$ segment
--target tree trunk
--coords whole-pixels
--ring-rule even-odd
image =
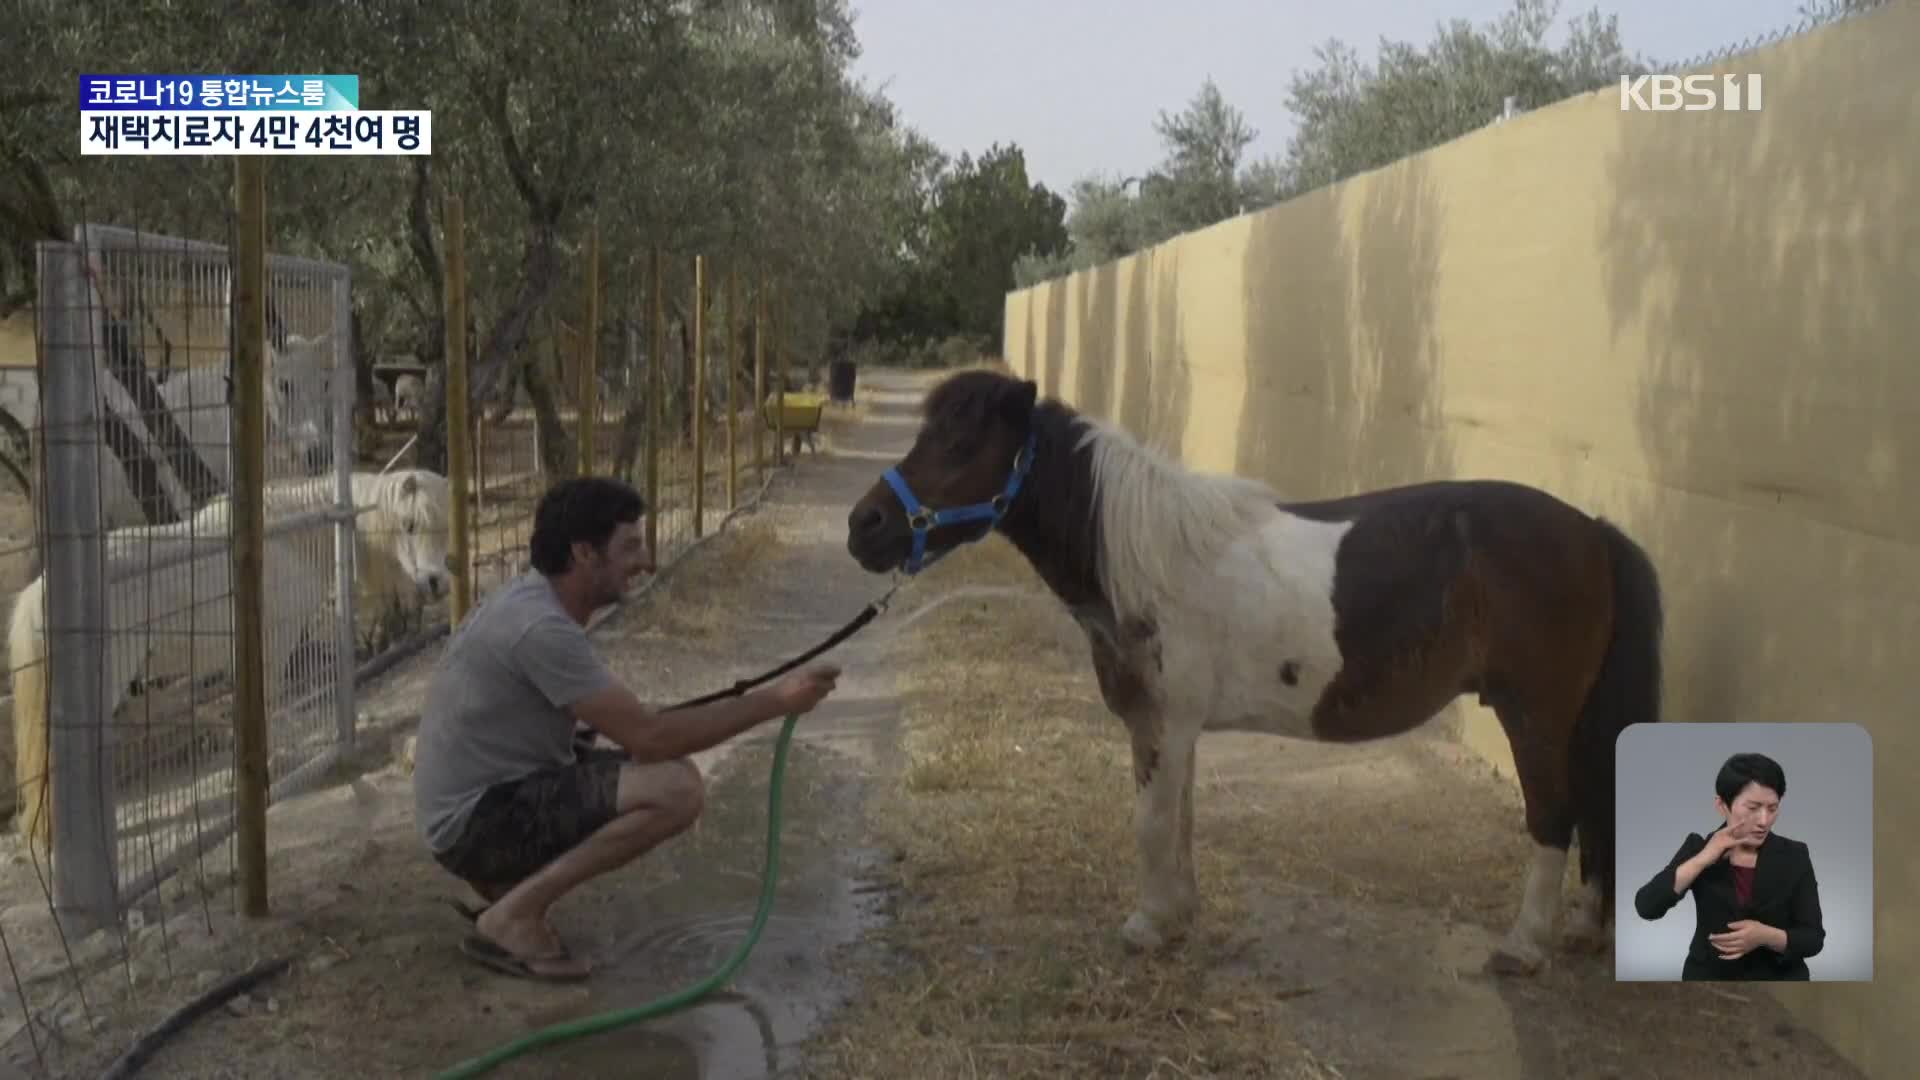
[[[351,308],[351,356],[354,370],[355,404],[352,414],[356,425],[372,423],[372,410],[376,399],[375,392],[374,356],[370,345],[366,340],[363,329],[362,307],[355,303]]]
[[[690,444],[693,437],[693,409],[698,406],[691,397],[695,383],[694,374],[695,360],[693,319],[683,311],[680,316],[679,334],[682,346],[679,393],[674,396],[680,402],[678,431],[682,440]]]
[[[174,507],[159,478],[159,461],[126,420],[104,409],[105,441],[119,460],[149,524],[169,524],[180,520],[226,489],[189,441],[172,412],[166,408],[128,325],[116,318],[108,317],[105,335],[107,373],[124,387],[166,461],[187,492],[190,505],[183,509]]]
[[[426,331],[417,348],[416,359],[426,370],[416,414],[415,454],[419,467],[444,474],[446,470],[446,442],[444,430],[444,363],[446,344],[446,295],[443,268],[434,242],[435,228],[431,197],[431,159],[416,156],[413,161],[414,180],[409,208],[409,248],[429,288],[429,310],[424,314]]]
[[[0,451],[0,464],[16,481],[24,498],[31,500],[33,496],[32,480],[29,475],[33,468],[32,454],[33,442],[31,435],[15,416],[4,408],[0,408],[0,427],[4,432],[6,447]]]
[[[224,490],[216,477],[192,447],[172,414],[161,407],[158,388],[144,363],[125,323],[110,315],[106,329],[107,374],[122,383],[193,502],[190,511]],[[0,199],[0,230],[20,261],[25,280],[17,298],[30,303],[35,296],[33,245],[39,240],[65,241],[65,215],[44,164],[18,147],[0,147],[0,171],[7,197]],[[185,516],[173,504],[160,479],[160,464],[151,447],[143,443],[128,421],[110,410],[102,410],[103,441],[120,465],[149,525],[173,523]],[[23,99],[11,105],[33,104]]]
[[[573,476],[578,467],[576,456],[577,439],[569,438],[560,418],[553,388],[542,365],[530,363],[523,366],[521,373],[534,414],[542,460],[541,465],[549,477]]]
[[[520,284],[511,302],[494,324],[483,350],[469,366],[469,414],[478,411],[504,387],[510,399],[516,357],[526,347],[530,322],[546,302],[554,286],[557,257],[556,226],[550,221],[532,221],[529,226]],[[445,394],[443,390],[428,393],[421,409],[420,435],[417,447],[421,467],[444,473],[446,469]],[[444,372],[437,384],[444,386]]]

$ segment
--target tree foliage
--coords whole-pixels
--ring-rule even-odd
[[[1621,74],[1639,74],[1648,64],[1624,52],[1616,19],[1593,10],[1570,21],[1565,42],[1551,49],[1544,40],[1557,14],[1558,0],[1516,0],[1511,10],[1484,27],[1456,19],[1438,28],[1428,45],[1382,39],[1375,63],[1363,66],[1352,48],[1335,40],[1315,50],[1322,67],[1293,78],[1287,106],[1300,120],[1284,164],[1288,193],[1304,192],[1389,163],[1473,131],[1500,114],[1509,95],[1526,111],[1617,82]]]
[[[224,72],[328,71],[358,74],[362,108],[431,108],[433,158],[275,158],[268,164],[271,249],[340,261],[352,267],[359,350],[369,356],[409,356],[436,369],[444,351],[443,196],[457,191],[464,201],[474,408],[530,396],[545,426],[558,425],[555,400],[529,344],[555,322],[577,323],[585,306],[583,254],[590,230],[598,227],[604,312],[603,368],[620,360],[619,332],[647,308],[645,271],[653,248],[666,254],[665,290],[678,353],[690,353],[693,255],[707,257],[710,328],[728,271],[741,271],[745,295],[764,277],[789,355],[806,362],[921,261],[903,237],[924,225],[931,146],[848,71],[859,52],[847,0],[595,0],[556,5],[517,0],[475,6],[443,0],[349,0],[316,19],[308,5],[182,5],[166,0],[23,4],[1,49],[19,91],[0,94],[0,300],[16,304],[31,298],[35,241],[68,238],[82,220],[230,243],[232,159],[79,157],[71,118],[75,71]],[[429,407],[419,442],[423,464],[439,466],[445,440],[437,408]],[[541,442],[563,468],[573,440],[558,436]]]
[[[1115,178],[1103,174],[1080,179],[1073,187],[1073,213],[1066,224],[1071,246],[1057,255],[1024,254],[1015,271],[1020,285],[1101,264],[1185,232],[1271,204],[1283,195],[1278,164],[1266,160],[1243,166],[1246,148],[1258,135],[1240,110],[1229,104],[1211,79],[1207,81],[1178,113],[1161,112],[1153,124],[1165,152],[1161,161],[1144,175]]]
[[[889,347],[897,352],[925,347],[943,339],[962,339],[981,349],[991,349],[1001,336],[1005,295],[1014,285],[1014,260],[1027,253],[1055,253],[1067,245],[1065,200],[1028,177],[1023,153],[1018,147],[995,144],[977,159],[963,152],[957,161],[933,160],[924,180],[924,211],[906,243],[909,263],[897,288],[868,310],[853,328],[852,341]]]
[[[1440,25],[1426,44],[1381,38],[1373,63],[1363,62],[1357,49],[1335,38],[1315,49],[1318,66],[1292,76],[1285,105],[1298,125],[1282,157],[1242,164],[1242,154],[1256,134],[1208,81],[1177,117],[1161,116],[1155,126],[1167,156],[1145,177],[1116,181],[1096,175],[1077,182],[1068,226],[1072,249],[1058,259],[1023,259],[1018,278],[1025,285],[1118,258],[1186,232],[1305,193],[1433,147],[1483,126],[1500,114],[1509,95],[1521,109],[1532,109],[1610,84],[1651,65],[1624,50],[1616,18],[1592,10],[1570,20],[1559,47],[1546,41],[1558,13],[1558,0],[1515,0],[1511,9],[1484,26],[1457,19]]]

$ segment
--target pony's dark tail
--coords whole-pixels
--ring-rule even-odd
[[[1611,522],[1597,520],[1610,556],[1613,597],[1613,617],[1609,642],[1600,670],[1583,706],[1572,740],[1569,773],[1576,814],[1582,883],[1598,880],[1603,916],[1612,914],[1615,880],[1616,738],[1631,723],[1659,723],[1662,693],[1663,604],[1658,574],[1644,550]]]

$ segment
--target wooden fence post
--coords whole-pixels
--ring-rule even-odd
[[[775,366],[775,383],[774,392],[776,401],[774,443],[775,464],[778,469],[786,464],[784,415],[786,397],[788,390],[785,345],[785,335],[788,329],[784,289],[776,297],[774,309],[773,354]]]
[[[753,455],[756,488],[765,482],[765,468],[764,439],[766,399],[766,373],[764,347],[765,327],[767,315],[765,271],[760,267],[755,288],[755,311],[753,319],[753,358],[754,362],[753,417],[751,424],[753,435]]]
[[[729,512],[738,508],[737,484],[738,474],[737,462],[736,405],[735,387],[737,382],[738,336],[742,323],[739,313],[738,261],[729,266],[726,300],[726,326],[724,358],[724,369],[727,374],[724,397],[726,414],[725,433],[727,444],[727,472],[726,493]]]
[[[647,404],[645,455],[645,495],[648,505],[646,520],[646,538],[649,552],[658,558],[658,523],[660,508],[660,473],[659,466],[660,432],[665,416],[662,399],[663,355],[666,343],[664,289],[665,280],[663,253],[656,245],[650,255],[651,301],[650,340],[645,381]]]
[[[236,157],[238,232],[233,296],[237,307],[232,372],[234,450],[230,518],[233,609],[236,840],[243,913],[251,918],[269,914],[267,868],[267,807],[270,779],[265,683],[264,588],[265,375],[267,340],[267,307],[265,174],[267,159],[259,154]]]
[[[473,606],[473,541],[470,524],[472,464],[469,451],[469,395],[465,329],[467,310],[463,199],[459,194],[448,194],[445,201],[445,305],[446,309],[445,372],[448,466],[451,506],[450,559],[453,583],[449,609],[450,625],[457,626]]]
[[[705,304],[705,256],[696,254],[694,258],[693,307],[693,375],[691,392],[693,453],[691,505],[693,538],[703,536],[705,479],[705,403],[706,335]]]

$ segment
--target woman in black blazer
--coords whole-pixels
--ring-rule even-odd
[[[1642,919],[1660,919],[1690,890],[1695,898],[1696,925],[1681,972],[1682,980],[1810,980],[1806,958],[1819,954],[1825,941],[1816,880],[1807,845],[1772,832],[1786,784],[1782,766],[1765,755],[1746,753],[1728,758],[1715,780],[1715,805],[1725,823],[1705,836],[1690,832],[1670,861],[1635,893],[1635,907]]]

